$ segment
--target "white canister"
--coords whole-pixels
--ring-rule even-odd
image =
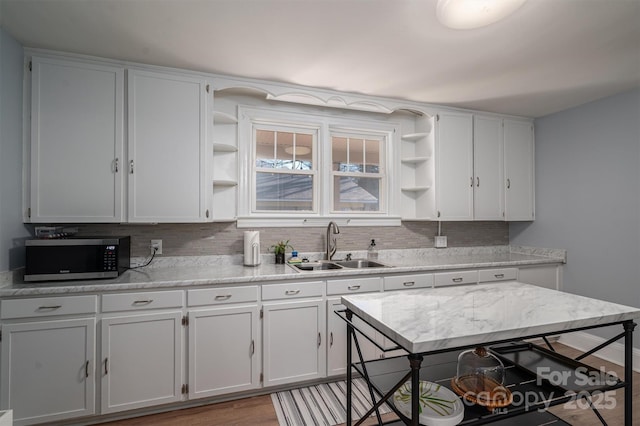
[[[260,250],[260,236],[259,231],[244,231],[244,265],[249,266],[256,266],[261,263]]]

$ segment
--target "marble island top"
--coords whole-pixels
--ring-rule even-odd
[[[485,284],[478,286],[460,286],[343,296],[342,303],[358,316],[395,341],[410,353],[419,353],[519,338],[545,333],[562,331],[640,318],[640,309],[516,282],[505,282],[494,284]]]
[[[333,277],[360,276],[379,274],[391,274],[459,269],[498,267],[515,267],[527,265],[539,265],[566,262],[566,254],[564,250],[545,249],[503,246],[485,247],[438,249],[388,250],[380,251],[380,261],[394,267],[386,268],[327,270],[323,271],[300,272],[288,265],[277,265],[265,262],[269,255],[262,254],[263,264],[254,267],[242,265],[242,256],[176,257],[164,257],[156,259],[152,264],[146,267],[127,271],[117,278],[102,280],[69,281],[38,283],[23,283],[18,273],[16,278],[0,280],[0,297],[7,297],[64,294],[160,289],[213,285],[227,285],[239,283],[257,283],[298,280],[315,280]],[[365,257],[366,253],[354,252],[354,257]],[[338,253],[338,258],[346,253]]]

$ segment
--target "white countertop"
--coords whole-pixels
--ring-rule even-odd
[[[474,286],[460,286],[343,296],[342,303],[358,316],[394,340],[409,352],[418,353],[524,337],[542,333],[553,332],[640,318],[640,309],[512,281]]]
[[[389,274],[416,273],[442,270],[499,267],[513,267],[559,263],[564,263],[566,254],[564,250],[558,250],[502,246],[484,247],[437,249],[392,250],[380,251],[380,261],[394,267],[388,268],[328,270],[308,272],[298,272],[288,265],[278,265],[264,262],[268,255],[263,254],[263,264],[253,267],[242,265],[242,256],[218,256],[159,258],[146,268],[128,270],[116,279],[71,281],[39,283],[23,283],[20,278],[6,280],[0,283],[0,297],[6,297],[68,294],[175,288],[211,285],[227,285],[239,283],[316,280],[333,277],[362,276],[377,274]],[[363,253],[354,253],[354,257],[367,256]]]

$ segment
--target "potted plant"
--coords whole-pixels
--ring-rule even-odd
[[[275,258],[275,264],[285,264],[285,253],[287,248],[294,249],[289,243],[289,239],[285,241],[280,241],[269,248],[274,250]]]

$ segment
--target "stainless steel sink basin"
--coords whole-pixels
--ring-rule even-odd
[[[306,262],[299,264],[289,264],[290,267],[299,272],[304,272],[328,270],[351,269],[382,268],[388,268],[393,267],[380,262],[363,259],[355,259],[353,260],[334,260],[330,261],[324,260],[313,262]]]
[[[365,259],[353,259],[355,260],[334,261],[333,263],[337,264],[344,268],[360,269],[365,268],[374,268],[389,267],[389,266],[379,262]]]
[[[300,271],[312,271],[327,270],[342,269],[342,267],[334,263],[324,262],[310,262],[306,263],[289,265]]]

